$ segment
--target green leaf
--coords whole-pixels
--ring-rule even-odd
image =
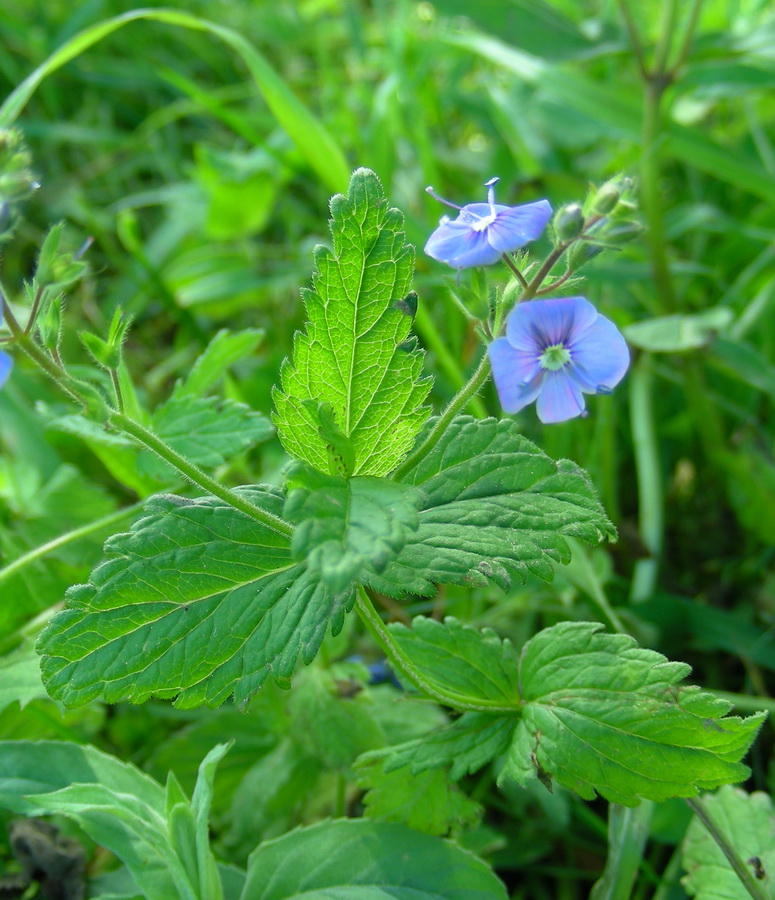
[[[386,773],[408,765],[415,774],[431,769],[450,766],[450,779],[457,781],[465,775],[477,771],[508,749],[517,723],[517,717],[478,712],[466,712],[451,725],[423,738],[375,752],[373,756],[387,757],[385,768]]]
[[[207,347],[195,362],[190,372],[182,383],[175,387],[174,397],[192,396],[199,397],[219,381],[233,364],[253,353],[264,338],[265,333],[263,329],[249,329],[233,333],[223,328],[212,339]]]
[[[274,432],[267,417],[231,400],[221,401],[214,397],[199,397],[185,396],[181,398],[174,396],[155,411],[152,418],[151,430],[180,454],[190,461],[205,468],[215,468],[257,443],[268,439]],[[140,453],[138,464],[139,471],[157,479],[169,482],[177,477],[174,468],[149,451],[145,450]]]
[[[12,653],[0,659],[0,711],[17,701],[22,709],[32,700],[45,698],[48,696],[41,681],[39,658],[35,652],[33,642],[26,641]]]
[[[482,807],[467,797],[450,779],[446,772],[439,769],[416,774],[405,771],[386,771],[382,759],[368,758],[358,763],[358,786],[367,791],[363,800],[367,817],[378,821],[399,823],[427,834],[443,836],[451,832],[456,835],[464,828],[476,825],[481,817]]]
[[[740,762],[753,741],[766,715],[760,712],[747,718],[725,717],[731,705],[693,686],[677,686],[691,669],[684,663],[671,662],[655,651],[639,648],[630,636],[601,633],[601,624],[566,622],[541,631],[524,646],[520,663],[520,681],[525,705],[502,777],[511,777],[523,784],[537,777],[544,781],[551,777],[590,800],[598,793],[610,801],[632,806],[641,798],[660,801],[673,797],[693,797],[703,790],[746,779],[750,770]]]
[[[549,581],[553,576],[552,562],[568,562],[571,554],[564,536],[572,536],[593,544],[615,536],[615,529],[606,516],[586,473],[569,460],[554,461],[520,434],[516,420],[474,419],[463,415],[453,421],[433,450],[403,478],[406,482],[422,489],[426,497],[419,514],[419,527],[413,538],[381,575],[370,576],[366,583],[380,592],[399,597],[412,593],[426,595],[436,592],[436,584],[485,585],[493,581],[508,590],[514,573],[524,580],[529,572]]]
[[[179,896],[170,869],[174,863],[169,852],[166,832],[164,791],[160,785],[134,767],[89,746],[51,741],[0,741],[0,807],[22,815],[35,816],[61,812],[76,820],[94,841],[113,852],[125,863],[147,900],[169,900]]]
[[[290,833],[261,845],[251,856],[242,900],[290,900],[303,897],[307,900],[427,900],[506,900],[506,893],[502,884],[484,862],[454,844],[433,836],[425,835],[400,825],[351,819],[323,822]]]
[[[717,333],[727,328],[735,316],[729,307],[715,307],[696,314],[674,315],[650,319],[627,326],[624,330],[625,336],[630,343],[639,348],[654,352],[679,352],[703,347],[711,342]]]
[[[722,831],[760,886],[763,896],[775,898],[775,814],[771,798],[763,792],[748,794],[741,789],[725,786],[715,796],[707,795],[701,800],[708,813]],[[688,874],[681,880],[688,893],[699,900],[750,900],[750,896],[719,847],[696,815],[690,825],[682,846],[682,863]]]
[[[237,703],[242,705],[271,674],[280,685],[287,685],[299,655],[307,664],[315,656],[330,620],[338,633],[353,597],[332,594],[301,564],[293,563],[288,539],[212,496],[192,500],[162,494],[148,501],[147,514],[127,533],[108,540],[105,550],[112,558],[93,571],[90,583],[69,590],[67,608],[52,619],[39,640],[44,682],[52,696],[73,707],[94,699],[143,701],[154,695],[166,698],[177,697],[178,706],[219,705],[233,692]],[[243,497],[279,515],[283,499],[268,487],[238,488]]]
[[[290,491],[282,514],[288,521],[298,524],[292,540],[292,549],[297,559],[307,559],[309,570],[317,574],[332,591],[339,591],[347,589],[364,569],[380,573],[403,547],[418,524],[417,506],[421,503],[422,493],[413,487],[370,476],[357,476],[349,479],[323,474],[300,464],[290,474],[287,486]]]
[[[347,198],[340,194],[331,199],[333,250],[321,246],[314,251],[317,268],[313,276],[313,289],[303,292],[308,319],[306,333],[296,335],[292,360],[282,365],[281,386],[274,395],[278,433],[288,453],[319,470],[332,473],[329,444],[321,433],[318,403],[328,404],[343,435],[350,439],[354,453],[353,470],[341,474],[384,475],[390,472],[409,450],[428,413],[422,405],[430,389],[430,379],[421,379],[422,353],[405,345],[413,321],[402,301],[409,293],[413,267],[413,250],[405,241],[401,212],[388,208],[379,179],[370,170],[358,169],[352,177]]]
[[[411,629],[400,623],[393,623],[389,627],[394,639],[416,668],[422,671],[426,678],[441,689],[468,696],[484,698],[517,708],[520,704],[517,655],[510,641],[501,639],[490,629],[477,630],[463,624],[453,617],[446,617],[443,623],[420,616],[413,620]]]

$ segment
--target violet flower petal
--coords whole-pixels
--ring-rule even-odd
[[[492,369],[493,378],[502,408],[509,413],[517,412],[534,401],[541,391],[544,374],[536,355],[515,349],[506,338],[498,338],[489,345],[488,351]]]
[[[11,357],[6,353],[0,350],[0,388],[4,385],[8,378],[12,369],[13,361]]]
[[[572,361],[572,376],[586,393],[609,393],[623,378],[629,366],[630,358],[629,351],[625,340],[614,324],[603,316],[598,315],[594,322],[570,341],[568,345]]]
[[[475,266],[492,264],[500,258],[500,252],[491,247],[483,231],[475,231],[469,226],[456,221],[443,221],[428,239],[424,251],[427,255],[439,261],[444,262],[455,268],[466,268]]]
[[[559,423],[579,416],[585,409],[585,403],[582,392],[567,371],[567,369],[547,372],[537,399],[536,411],[541,422],[548,424]]]
[[[593,305],[583,297],[566,297],[520,303],[508,318],[506,335],[512,345],[521,349],[538,346],[540,354],[546,347],[565,343],[573,339],[591,325],[599,315]]]
[[[537,202],[511,207],[494,207],[498,212],[494,221],[487,229],[488,242],[502,253],[513,252],[528,243],[537,239],[543,232],[552,214],[552,208],[546,199]]]

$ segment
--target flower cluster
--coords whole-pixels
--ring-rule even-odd
[[[12,367],[12,359],[8,354],[1,350],[0,351],[0,388],[4,385],[8,378]],[[3,317],[3,310],[2,303],[0,303],[0,326],[2,325]]]
[[[624,338],[612,322],[600,314],[588,300],[582,297],[565,297],[520,303],[508,317],[505,337],[498,338],[489,345],[489,353],[495,384],[502,407],[506,412],[515,413],[537,399],[537,415],[544,424],[561,422],[585,414],[584,393],[608,394],[623,377],[629,365],[629,352]]]
[[[485,185],[488,189],[487,202],[470,204],[460,207],[436,195],[430,187],[426,189],[433,197],[446,205],[459,210],[457,217],[452,221],[447,215],[442,218],[438,227],[430,236],[424,249],[427,255],[458,270],[497,262],[506,253],[513,252],[541,235],[552,213],[551,205],[545,200],[510,207],[495,203],[495,186],[500,179],[492,178]]]

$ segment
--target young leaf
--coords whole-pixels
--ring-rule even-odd
[[[277,839],[264,843],[251,855],[242,900],[290,900],[315,897],[339,900],[356,897],[373,900],[506,900],[506,892],[502,884],[484,862],[456,845],[436,837],[419,833],[402,825],[351,819],[322,822],[307,828],[297,829]]]
[[[309,570],[319,575],[330,590],[339,591],[349,588],[364,568],[379,573],[401,549],[418,524],[417,506],[421,503],[422,493],[413,487],[369,476],[357,476],[349,479],[323,474],[300,464],[293,471],[288,480],[289,493],[284,509],[284,517],[297,525],[291,546],[297,559],[307,559]]]
[[[365,755],[365,757],[386,757],[385,773],[408,765],[412,773],[420,773],[430,769],[450,766],[449,777],[454,781],[478,770],[508,749],[517,723],[517,716],[489,714],[475,711],[465,713],[452,724],[426,737]]]
[[[174,396],[154,412],[151,429],[175,450],[192,462],[206,468],[214,468],[251,446],[270,437],[273,429],[267,418],[242,404],[227,400],[219,402],[215,397],[200,398],[189,396],[179,397]],[[142,451],[139,458],[138,469],[145,474],[168,482],[177,475],[168,464],[149,451]]]
[[[409,335],[412,320],[400,303],[409,293],[413,264],[413,249],[405,242],[400,211],[388,208],[381,185],[374,172],[359,168],[352,176],[347,197],[337,194],[331,201],[333,250],[320,246],[315,253],[317,268],[313,276],[313,289],[303,292],[308,319],[306,333],[296,335],[292,360],[283,364],[280,389],[275,390],[275,425],[288,453],[323,472],[336,471],[330,468],[329,451],[317,412],[320,403],[329,405],[341,432],[350,439],[354,452],[354,466],[348,475],[385,475],[391,471],[410,448],[428,413],[422,405],[430,388],[430,380],[421,378],[422,352],[402,346]]]
[[[414,537],[381,575],[369,576],[367,583],[380,592],[395,596],[434,593],[436,584],[485,585],[491,580],[508,590],[513,573],[524,579],[529,572],[549,581],[553,577],[552,561],[568,562],[570,553],[564,534],[592,543],[615,536],[615,529],[606,516],[586,474],[569,460],[554,461],[519,433],[519,426],[514,419],[475,419],[465,416],[456,418],[431,452],[404,476],[404,481],[422,489],[426,497],[419,514],[420,525]]]
[[[690,670],[686,664],[671,662],[655,651],[639,648],[630,636],[600,633],[600,624],[566,622],[541,631],[523,647],[520,665],[520,682],[525,706],[501,777],[511,777],[523,784],[532,778],[553,779],[591,800],[597,792],[610,801],[633,806],[642,798],[661,801],[671,797],[694,797],[701,791],[744,780],[750,772],[740,761],[753,741],[766,714],[760,712],[747,718],[725,717],[731,705],[696,687],[678,687]]]
[[[447,617],[443,624],[421,616],[414,618],[411,630],[400,623],[394,623],[389,626],[395,640],[417,668],[424,672],[426,677],[441,688],[463,695],[494,700],[505,706],[519,707],[520,701],[517,673],[518,665],[517,655],[510,641],[501,639],[490,629],[479,630],[466,626],[453,617]]]
[[[740,789],[726,786],[721,788],[715,796],[707,795],[701,800],[707,811],[760,885],[763,896],[775,898],[775,813],[770,796],[762,792],[748,794]],[[682,846],[682,863],[688,874],[682,881],[689,894],[700,900],[749,900],[750,895],[718,846],[696,815],[690,825]]]
[[[203,353],[199,356],[185,380],[177,385],[174,392],[176,398],[187,396],[201,396],[221,379],[231,365],[254,352],[263,339],[265,332],[261,329],[249,329],[233,333],[223,328],[213,338]]]
[[[334,631],[339,630],[353,597],[329,592],[303,565],[292,561],[289,540],[212,496],[191,500],[167,494],[150,499],[146,514],[129,533],[114,536],[106,543],[106,553],[114,557],[93,571],[90,583],[69,590],[67,608],[52,619],[39,640],[44,682],[52,696],[73,707],[94,699],[143,701],[153,695],[177,699],[178,706],[219,705],[233,692],[237,703],[242,705],[271,674],[278,684],[287,685],[299,655],[307,663],[315,656],[330,620]],[[279,515],[283,499],[267,487],[240,488],[241,495]]]
[[[464,828],[476,825],[481,817],[482,807],[468,797],[451,782],[447,773],[438,769],[417,774],[406,771],[388,771],[381,759],[365,758],[358,763],[358,786],[366,790],[363,802],[367,816],[373,820],[399,823],[427,834],[443,836],[451,832],[458,833]]]

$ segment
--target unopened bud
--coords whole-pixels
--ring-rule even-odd
[[[558,211],[555,216],[553,224],[555,234],[558,241],[564,243],[573,240],[581,233],[584,223],[584,218],[581,206],[577,203],[563,205]]]
[[[613,211],[619,202],[621,195],[620,185],[618,179],[609,181],[602,185],[593,196],[591,203],[591,212],[596,215],[606,215]]]
[[[636,221],[624,220],[622,221],[614,221],[604,232],[604,239],[606,243],[614,245],[623,245],[637,238],[643,231],[643,226]]]

